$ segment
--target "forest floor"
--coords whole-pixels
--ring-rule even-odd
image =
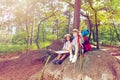
[[[22,53],[17,53],[15,54],[4,54],[0,55],[0,80],[27,80],[30,76],[34,74],[41,69],[42,65],[41,63],[37,63],[35,64],[36,63],[32,64],[34,63],[27,64],[30,62],[28,61],[27,62],[27,58],[30,58],[28,57],[27,57],[26,56],[26,61],[24,62],[20,62],[23,61],[18,58],[20,57]],[[120,47],[103,46],[102,46],[101,49],[102,50],[107,52],[111,54],[108,55],[112,55],[117,58],[120,59]],[[20,60],[17,60],[18,59]],[[31,59],[28,59],[29,60]]]
[[[120,59],[120,47],[108,46],[103,46],[102,45],[101,50],[105,51],[109,53],[113,56],[119,59]]]

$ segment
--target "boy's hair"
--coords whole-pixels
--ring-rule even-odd
[[[78,32],[79,33],[78,29],[73,29],[72,32]]]

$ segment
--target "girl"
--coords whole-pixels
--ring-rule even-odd
[[[72,33],[73,37],[72,44],[71,42],[72,47],[72,51],[70,51],[70,57],[69,57],[71,62],[74,63],[76,62],[78,55],[78,54],[81,48],[82,49],[83,48],[82,44],[84,41],[82,36],[77,29],[73,29]]]
[[[72,39],[70,34],[67,34],[63,37],[65,38],[65,42],[63,46],[63,50],[70,52],[71,50],[71,41]],[[57,58],[52,62],[55,64],[62,64],[63,60],[69,55],[69,53],[65,53],[63,54],[58,54]]]

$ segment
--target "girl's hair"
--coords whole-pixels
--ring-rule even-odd
[[[68,35],[70,38],[70,42],[72,42],[72,36],[70,34],[66,34],[64,38],[64,42],[67,42],[67,39],[66,39]]]

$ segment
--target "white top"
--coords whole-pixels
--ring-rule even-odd
[[[63,50],[68,50],[69,51],[71,46],[71,42],[70,41],[66,41],[68,42],[65,42],[63,46]]]
[[[63,48],[62,50],[56,51],[55,52],[55,53],[60,54],[69,53],[71,47],[71,43],[72,42],[68,41],[64,43]]]
[[[80,37],[80,40],[81,44],[85,42],[84,41],[83,37],[81,33],[79,33]]]
[[[77,37],[73,37],[75,38],[73,39],[71,45],[72,43],[72,47],[79,46],[78,43],[78,35]],[[81,35],[82,34],[79,34],[80,36],[80,43],[82,47],[82,44],[84,41],[82,36]]]
[[[78,46],[78,37],[75,37],[72,41],[71,45],[72,43],[72,46]]]

